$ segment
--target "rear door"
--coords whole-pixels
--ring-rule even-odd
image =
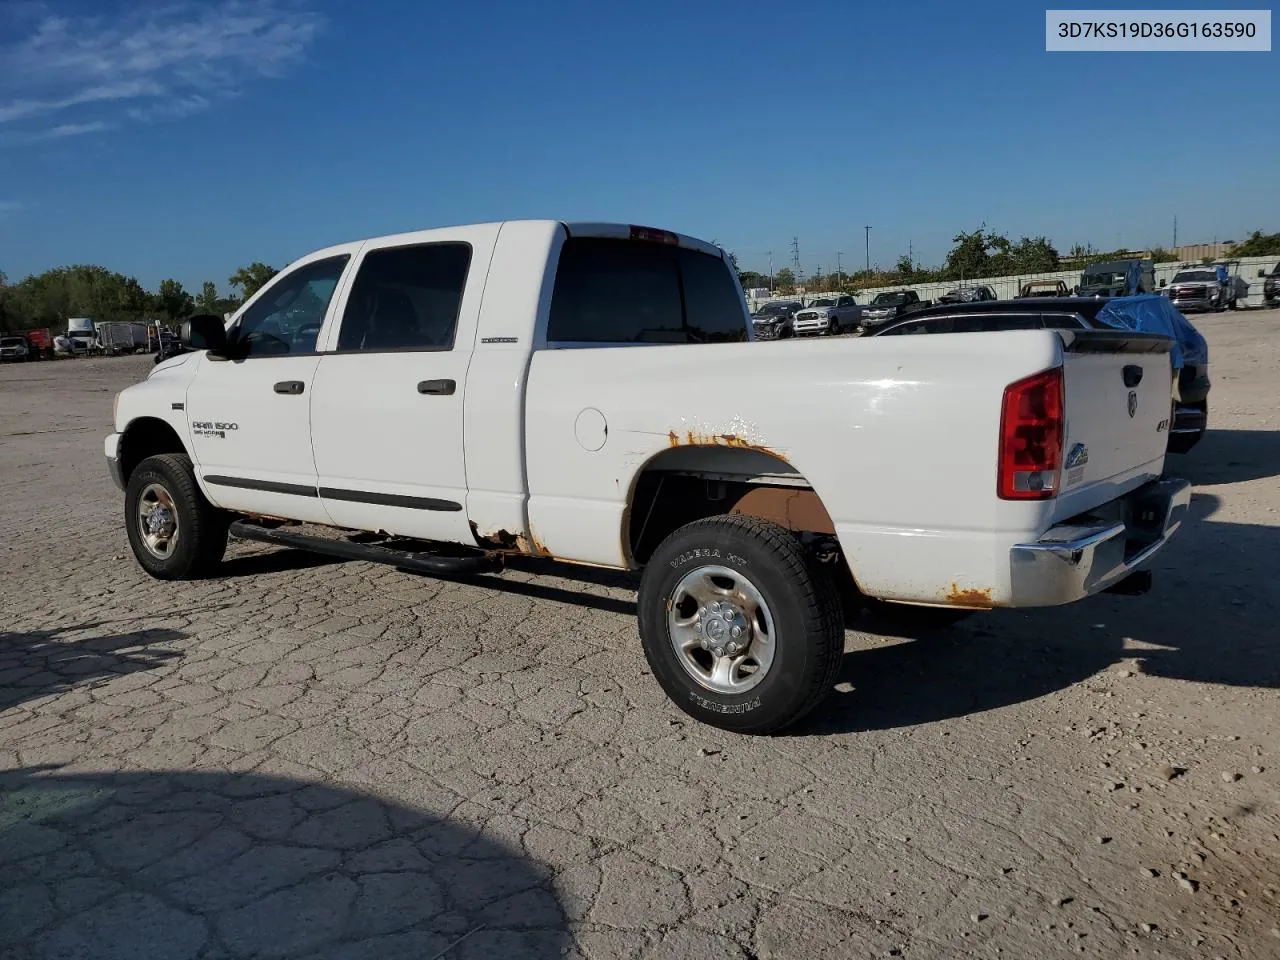
[[[1066,430],[1062,479],[1056,512],[1059,517],[1072,516],[1115,497],[1162,472],[1170,425],[1172,379],[1171,340],[1157,335],[1106,331],[1063,333],[1067,345],[1064,360]]]
[[[483,289],[499,228],[498,224],[414,233],[364,246],[339,308],[341,320],[318,364],[311,400],[311,434],[320,500],[336,525],[431,540],[473,543],[465,509],[467,482],[464,454],[464,390],[475,340]]]

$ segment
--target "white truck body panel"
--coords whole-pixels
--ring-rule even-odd
[[[1013,547],[1040,539],[1051,527],[1130,492],[1161,474],[1169,409],[1169,355],[1070,352],[1066,335],[1048,330],[811,342],[549,344],[547,326],[560,251],[568,236],[627,237],[626,225],[516,221],[405,234],[316,251],[280,273],[338,253],[351,257],[328,305],[314,353],[224,361],[197,354],[159,365],[150,381],[122,393],[115,423],[119,432],[140,416],[163,416],[185,440],[206,496],[225,509],[467,544],[482,542],[611,568],[635,566],[628,540],[628,505],[640,473],[650,468],[704,471],[810,486],[822,500],[859,587],[869,595],[908,602],[981,606],[1017,605],[1010,558]],[[363,257],[391,246],[461,240],[471,244],[472,256],[452,350],[338,352],[340,321]],[[1068,451],[1077,442],[1089,448],[1084,471],[1054,499],[1014,502],[996,497],[996,477],[1002,398],[1007,384],[1059,365],[1064,368]],[[1144,368],[1132,415],[1120,370],[1131,363]],[[424,381],[455,381],[453,394],[422,395],[416,387]],[[680,236],[678,246],[723,256],[712,246]],[[282,380],[304,384],[300,395],[272,391]],[[364,501],[326,495],[332,489],[363,491]],[[231,317],[233,326],[271,284]],[[185,417],[173,414],[169,400],[186,403]],[[743,301],[743,329],[752,329]]]

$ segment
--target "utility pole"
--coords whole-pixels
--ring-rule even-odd
[[[1176,213],[1173,218],[1173,241],[1171,249],[1176,250],[1177,246],[1177,218]]]
[[[773,279],[773,269],[772,258],[773,252],[771,250],[767,252],[769,263],[769,284],[770,294],[772,294],[774,288]]]
[[[793,236],[792,247],[792,251],[793,271],[795,275],[795,279],[797,283],[801,280],[801,275],[800,260],[798,242],[798,236]]]
[[[843,254],[839,249],[836,253],[837,261],[837,287],[842,286],[842,266],[841,259]]]
[[[864,227],[865,232],[866,252],[866,269],[869,274],[870,271],[869,240],[869,234],[872,226],[868,225]]]
[[[909,239],[909,248],[908,259],[911,263],[914,269],[913,244]]]

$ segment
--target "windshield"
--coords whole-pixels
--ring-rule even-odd
[[[0,347],[10,347],[22,345],[25,341],[21,338],[17,337],[7,337],[3,338],[0,338]]]
[[[1121,284],[1125,282],[1125,274],[1122,272],[1110,272],[1090,273],[1086,273],[1083,278],[1084,285],[1108,285]]]
[[[1214,271],[1206,270],[1197,270],[1195,271],[1183,271],[1175,275],[1173,282],[1177,283],[1181,282],[1200,281],[1216,282],[1217,276]]]
[[[792,302],[774,302],[765,305],[757,312],[757,316],[777,316],[784,315],[793,311],[796,309],[796,304]]]
[[[810,302],[809,306],[814,307],[830,307],[835,305],[835,300],[830,298],[819,298]]]
[[[905,302],[907,294],[900,292],[895,293],[883,293],[876,296],[872,302],[872,305],[887,306],[897,305]]]

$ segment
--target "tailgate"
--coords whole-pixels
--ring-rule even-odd
[[[1058,519],[1074,516],[1115,498],[1161,474],[1170,425],[1173,379],[1171,356],[1173,340],[1158,334],[1100,330],[1063,334],[1066,432],[1060,492],[1054,512]]]

